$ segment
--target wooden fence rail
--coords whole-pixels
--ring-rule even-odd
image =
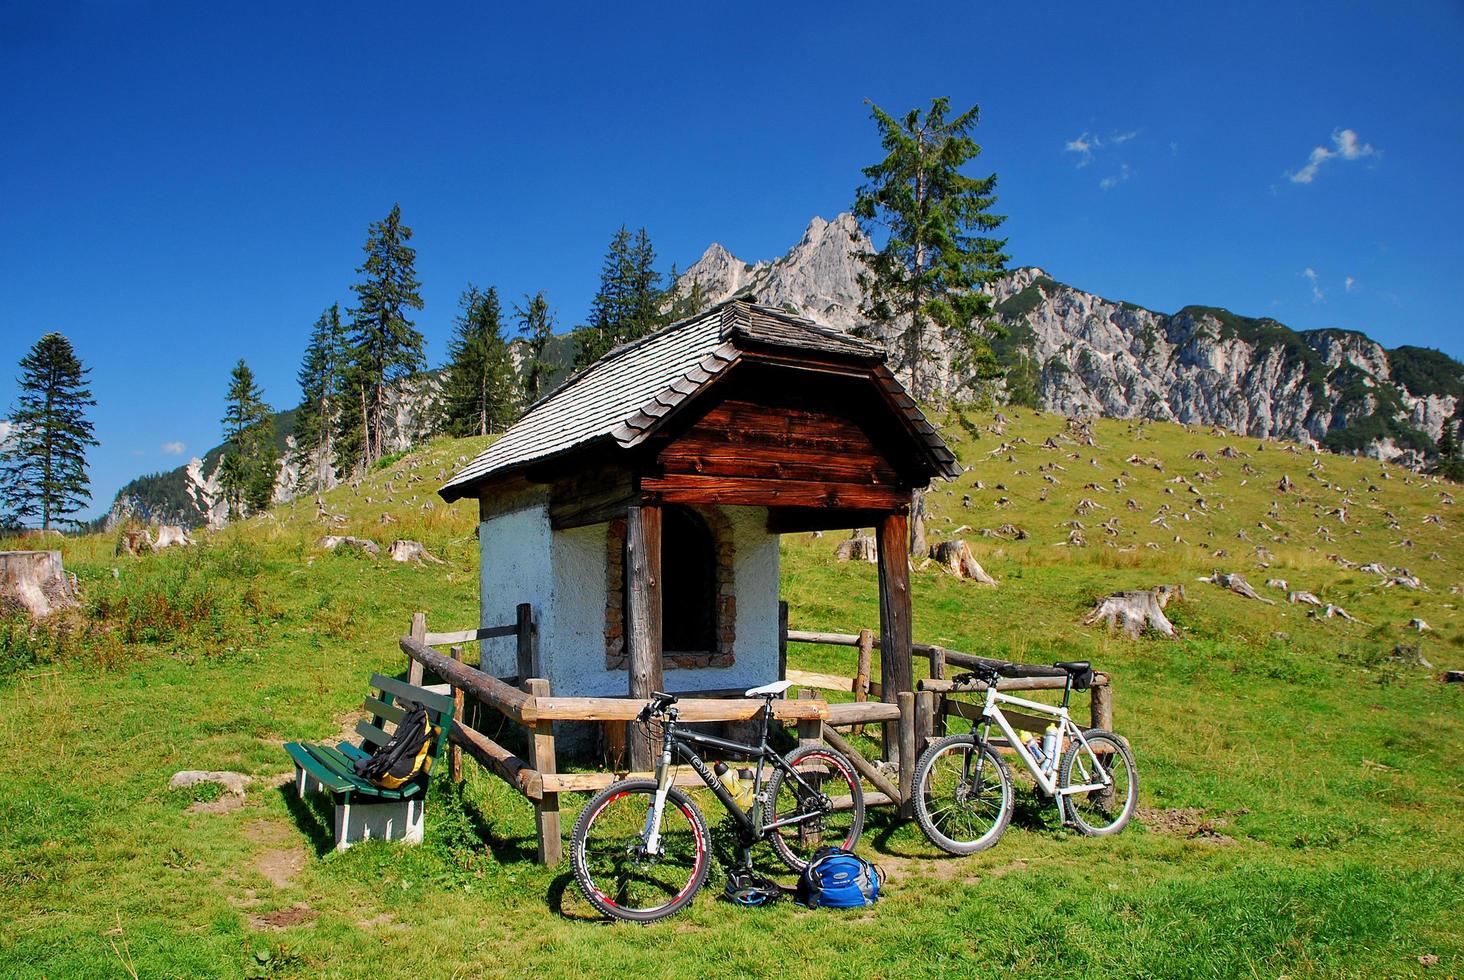
[[[638,716],[643,700],[613,697],[562,697],[553,695],[548,681],[536,676],[540,666],[531,605],[521,603],[513,625],[428,633],[425,613],[413,614],[409,634],[399,639],[412,683],[421,684],[428,672],[443,681],[460,706],[448,736],[452,747],[452,778],[461,779],[460,753],[466,754],[529,801],[535,809],[540,864],[557,864],[563,854],[559,793],[598,791],[623,778],[651,778],[651,772],[613,771],[558,773],[554,722],[602,723],[611,731]],[[983,692],[987,686],[977,681],[946,679],[946,666],[971,667],[996,661],[930,644],[914,644],[913,653],[930,659],[930,677],[918,682],[916,691],[896,691],[887,701],[879,683],[872,680],[872,652],[880,647],[878,637],[870,630],[848,633],[790,630],[785,605],[780,611],[780,659],[785,677],[803,688],[852,693],[856,701],[829,703],[805,689],[796,697],[772,702],[773,718],[796,726],[800,743],[823,741],[845,754],[874,789],[866,794],[866,805],[893,805],[910,817],[914,763],[932,739],[944,734],[946,717],[979,718],[981,706],[956,700],[952,695]],[[734,697],[739,691],[696,692],[735,695],[727,699],[689,694],[677,701],[681,719],[688,722],[747,721],[762,711],[762,701]],[[788,641],[852,647],[856,652],[852,676],[786,669],[785,651]],[[463,662],[460,644],[510,636],[517,637],[516,676],[501,679]],[[460,711],[465,695],[524,728],[527,760],[474,728]],[[839,730],[851,728],[859,735],[865,725],[881,725],[885,764],[868,760]],[[1091,689],[1092,726],[1112,730],[1110,677],[1099,672]],[[998,690],[1054,690],[1065,686],[1061,678],[1002,678]],[[696,786],[702,782],[695,773],[684,769],[675,775],[677,785]],[[434,650],[433,646],[451,646],[450,656]]]

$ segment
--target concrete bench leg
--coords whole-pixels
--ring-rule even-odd
[[[297,797],[303,800],[308,794],[325,792],[321,783],[297,764],[295,783],[296,783]]]
[[[342,851],[357,842],[371,839],[403,842],[413,844],[422,842],[423,836],[424,803],[421,798],[401,801],[365,803],[353,802],[338,803],[335,807],[335,821],[336,851]]]

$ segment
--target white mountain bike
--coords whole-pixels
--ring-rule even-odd
[[[1072,689],[1085,690],[1091,685],[1093,672],[1088,662],[1064,662],[1050,668],[995,662],[975,669],[967,677],[987,684],[984,711],[970,734],[951,735],[932,743],[920,758],[914,776],[916,821],[933,844],[954,855],[970,854],[993,846],[1009,824],[1014,804],[1013,781],[1006,763],[988,739],[994,723],[1035,780],[1039,791],[1056,802],[1062,820],[1087,836],[1113,836],[1126,826],[1135,810],[1138,790],[1137,770],[1127,741],[1105,730],[1080,730],[1069,717],[1068,704]],[[1057,735],[1050,750],[1038,760],[1000,709],[1005,704],[1052,717]],[[1000,693],[999,677],[1063,677],[1067,677],[1061,706],[1053,706]]]

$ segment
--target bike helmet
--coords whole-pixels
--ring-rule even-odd
[[[746,907],[756,907],[769,905],[777,901],[782,895],[782,888],[773,880],[748,870],[736,870],[729,872],[725,888],[725,894],[728,900],[738,905]]]

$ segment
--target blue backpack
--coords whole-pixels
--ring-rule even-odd
[[[800,877],[797,892],[799,902],[811,908],[857,908],[873,903],[878,899],[881,875],[877,867],[849,851],[835,847],[825,847],[816,852]]]

